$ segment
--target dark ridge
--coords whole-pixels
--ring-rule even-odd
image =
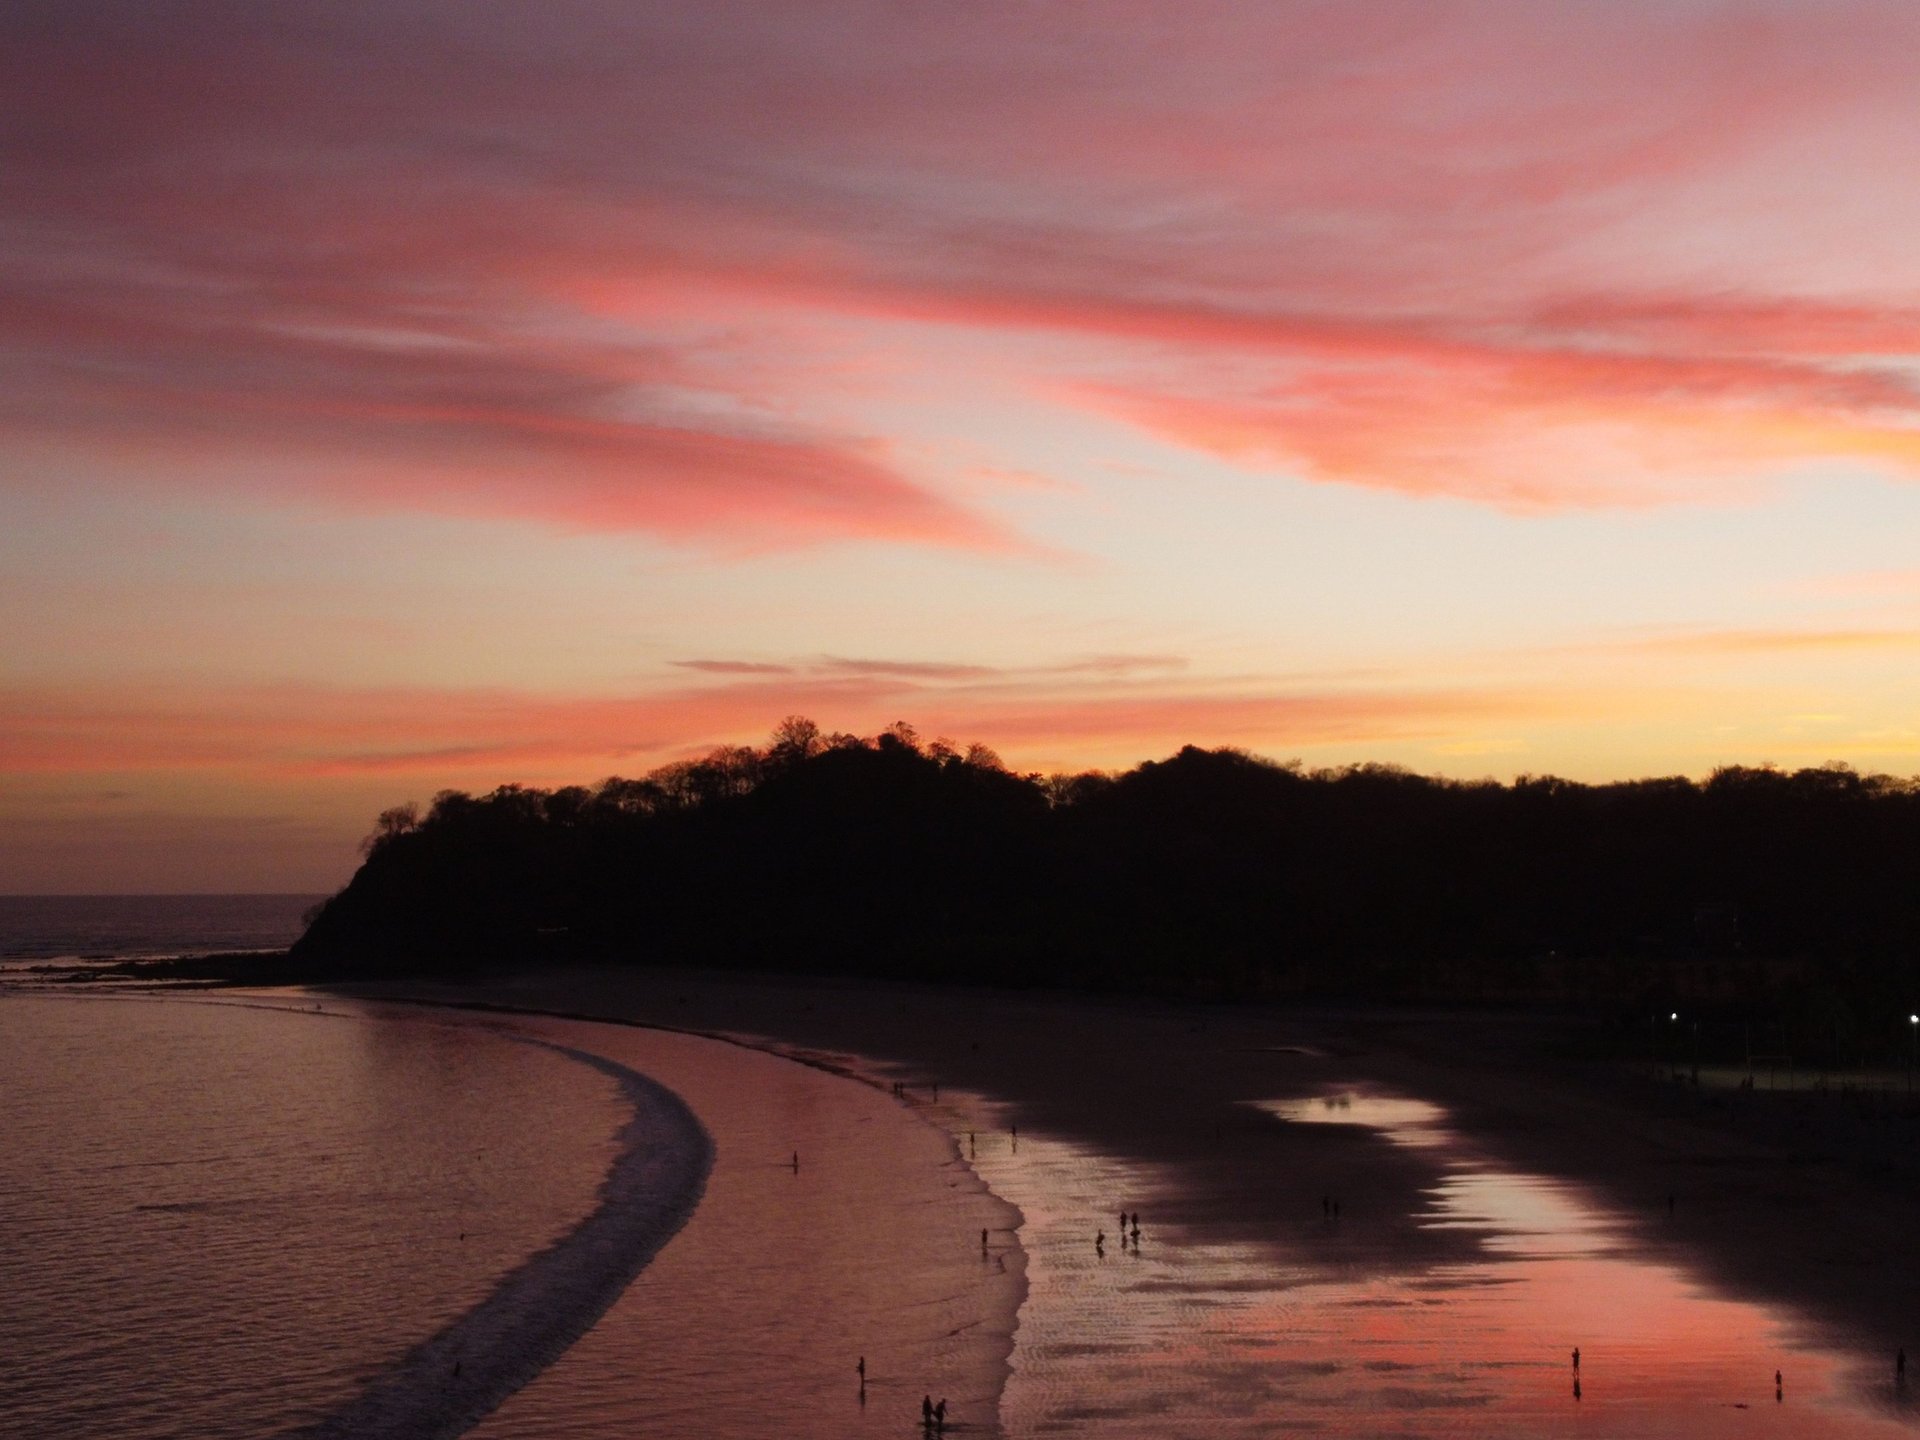
[[[833,735],[794,717],[761,749],[732,747],[634,779],[547,791],[507,785],[481,797],[453,791],[381,814],[353,881],[316,909],[286,965],[304,979],[453,972],[478,967],[605,960],[1231,998],[1581,1006],[1644,1038],[1681,1008],[1694,1052],[1794,1053],[1802,1063],[1908,1062],[1920,923],[1920,783],[1846,769],[1723,768],[1701,783],[1678,776],[1591,786],[1548,777],[1459,782],[1372,764],[1312,771],[1230,750],[1188,749],[1122,774],[1014,775],[986,748],[923,742],[904,724],[873,738]]]

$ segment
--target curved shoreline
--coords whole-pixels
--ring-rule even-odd
[[[835,1063],[819,1054],[767,1037],[759,1038],[736,1032],[677,1025],[538,1004],[515,1004],[450,995],[377,982],[364,985],[328,987],[325,992],[343,999],[442,1010],[568,1022],[689,1037],[716,1042],[748,1052],[793,1063],[885,1094],[888,1084],[876,1074]],[[999,1435],[999,1399],[1011,1378],[1016,1335],[1029,1292],[1028,1257],[1020,1238],[1028,1219],[1019,1206],[995,1189],[966,1157],[955,1132],[904,1099],[898,1105],[909,1117],[939,1134],[951,1165],[958,1165],[994,1203],[1008,1212],[1006,1266],[1012,1277],[1014,1296],[1006,1314],[995,1366],[995,1424],[983,1433]],[[550,1042],[523,1038],[573,1055],[577,1052]],[[320,1440],[321,1432],[301,1432],[299,1440]]]
[[[613,1078],[633,1113],[617,1135],[621,1148],[600,1186],[598,1206],[559,1239],[503,1276],[486,1299],[419,1344],[350,1401],[320,1420],[282,1433],[286,1440],[450,1439],[462,1434],[540,1374],[595,1324],[690,1217],[699,1203],[715,1155],[712,1138],[678,1095],[649,1077],[591,1052],[532,1037],[514,1037],[565,1056]]]

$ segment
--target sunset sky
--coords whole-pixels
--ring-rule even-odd
[[[1369,758],[1442,774],[1606,779],[1767,761],[1920,773],[1920,5],[1900,3],[1278,3],[798,0],[122,4],[12,0],[0,14],[0,891],[327,890],[345,881],[377,810],[448,787],[589,782],[765,735],[788,712],[863,733],[900,719],[1035,770],[1126,766],[1195,742],[1326,764]]]

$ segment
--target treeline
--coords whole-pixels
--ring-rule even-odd
[[[1768,1016],[1837,1048],[1905,1050],[1920,940],[1920,784],[1846,769],[1722,768],[1704,782],[1667,778],[1588,786],[1550,777],[1460,783],[1375,764],[1311,771],[1234,751],[1191,749],[1122,774],[1010,774],[987,748],[923,742],[904,724],[873,737],[822,734],[810,721],[790,717],[764,748],[733,747],[635,779],[547,791],[508,785],[482,797],[446,791],[423,814],[409,805],[383,813],[352,883],[318,910],[295,955],[315,966],[432,968],[556,957],[741,965],[766,969],[1312,998],[1592,1001],[1640,1014],[1671,1001]]]

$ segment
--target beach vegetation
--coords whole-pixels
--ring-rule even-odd
[[[1721,767],[1702,781],[1667,776],[1597,785],[1528,774],[1510,782],[1434,778],[1382,763],[1311,769],[1230,749],[1189,748],[1121,773],[1015,774],[985,744],[923,739],[904,721],[862,738],[787,716],[764,747],[728,746],[645,775],[547,791],[515,785],[382,811],[353,881],[319,910],[294,954],[311,965],[394,970],[555,961],[660,962],[1205,996],[1565,1004],[1645,1017],[1675,1007],[1729,1017],[1804,1055],[1910,1044],[1876,1017],[1907,1016],[1920,990],[1920,783],[1846,768]]]

